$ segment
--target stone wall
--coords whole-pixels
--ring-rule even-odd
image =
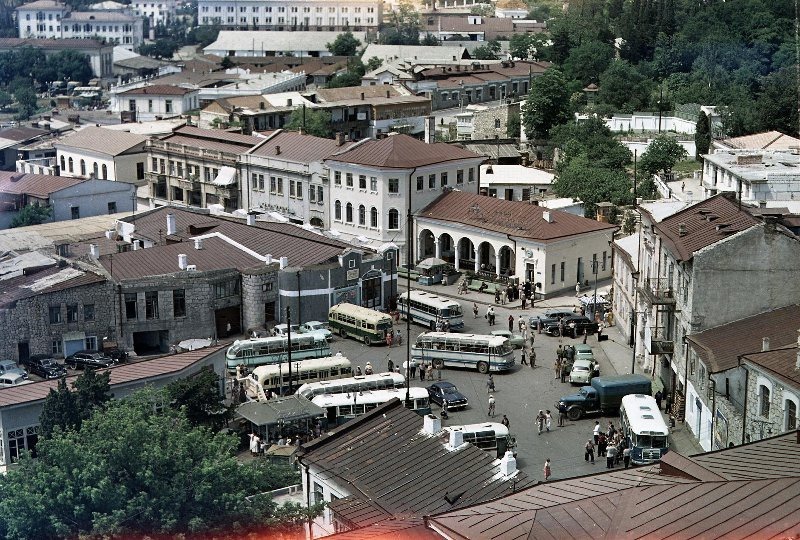
[[[503,139],[509,137],[508,130],[508,126],[509,118],[515,116],[519,119],[520,107],[519,103],[512,103],[512,104],[494,107],[484,110],[478,110],[473,112],[473,128],[472,139],[476,140],[493,139],[498,138]]]
[[[242,304],[243,320],[242,327],[243,331],[259,328],[266,328],[266,317],[265,304],[274,302],[277,310],[278,294],[278,264],[274,264],[259,269],[242,272]],[[273,318],[278,314],[273,313]]]

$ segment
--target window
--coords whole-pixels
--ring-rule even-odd
[[[607,251],[603,251],[602,256],[602,271],[606,271],[607,259]]]
[[[279,195],[283,195],[283,178],[279,177],[277,177],[277,184],[276,193]]]
[[[341,185],[341,172],[339,171],[334,171],[334,183],[337,185]]]
[[[271,175],[270,180],[270,193],[276,193],[277,189],[277,178]]]
[[[83,315],[84,321],[93,321],[95,318],[95,304],[85,304],[83,307]]]
[[[95,336],[87,336],[84,341],[84,348],[88,350],[97,350],[97,337]]]
[[[468,170],[468,182],[471,183],[474,181],[474,170],[475,169],[471,168],[469,169]]]
[[[71,157],[69,158],[68,159],[68,170],[71,174],[73,171],[73,158]]]
[[[117,212],[117,205],[115,201],[112,201],[107,203],[108,214],[113,214]]]
[[[165,112],[168,113],[173,113],[172,100],[167,99],[169,100],[165,100]]]
[[[366,180],[366,175],[359,175],[359,189],[362,189],[366,190],[367,189]]]
[[[60,306],[49,306],[49,318],[50,324],[57,324],[62,322],[61,311]]]
[[[296,184],[296,198],[299,199],[303,199],[303,185],[302,181],[297,181]]]
[[[463,170],[458,170],[457,172],[456,183],[459,184],[463,184],[464,180],[464,177]]]
[[[59,339],[54,339],[51,343],[51,354],[56,355],[64,354],[63,353],[63,344],[61,340]]]
[[[309,189],[309,201],[313,203],[316,202],[316,189],[314,186],[310,186]]]
[[[399,193],[399,179],[397,178],[389,178],[388,185],[388,192],[391,193],[395,193],[393,194]]]
[[[359,225],[365,225],[366,221],[366,210],[364,205],[360,205],[359,208],[359,216],[358,221]]]
[[[324,201],[323,191],[323,187],[318,185],[317,190],[317,202],[321,205]]]
[[[62,155],[60,158],[60,166],[62,170],[62,171],[66,169],[65,163],[66,163],[64,156]]]
[[[71,209],[71,219],[79,219],[80,217],[80,207],[78,206],[72,206]]]
[[[797,405],[794,401],[790,400],[785,400],[785,415],[786,419],[785,426],[785,431],[791,431],[797,429]]]
[[[334,219],[337,220],[341,221],[342,218],[341,213],[341,202],[338,200],[335,201],[334,210]]]
[[[348,202],[346,205],[346,222],[351,223],[352,223],[353,219],[353,208],[352,204]]]
[[[150,291],[145,293],[146,315],[146,319],[159,319],[158,300],[158,291]]]
[[[86,165],[85,160],[81,159],[80,162],[80,172],[81,176],[85,176],[86,174]]]
[[[370,190],[377,193],[378,187],[377,177],[372,176],[374,177],[370,177]]]
[[[137,293],[126,293],[124,296],[125,305],[126,319],[130,320],[134,320],[138,318],[138,308]]]
[[[378,212],[376,208],[372,206],[370,213],[370,221],[371,227],[377,228],[378,226]]]
[[[499,129],[501,127],[501,123],[500,119],[495,119],[494,121],[494,125],[495,129]]]
[[[290,180],[290,189],[289,193],[290,197],[295,197],[296,192],[295,185],[296,184],[295,180]]]
[[[346,173],[346,187],[353,187],[353,174],[351,173]]]
[[[417,191],[419,191],[423,190],[424,186],[424,177],[422,176],[417,176],[416,181],[416,187]]]
[[[565,281],[565,262],[562,261],[560,264],[560,281],[563,282]]]
[[[239,283],[238,279],[234,279],[228,281],[214,284],[215,298],[223,298],[228,297],[235,296],[239,294]]]
[[[446,172],[442,172],[440,176],[440,187],[444,187],[448,185],[448,173]]]
[[[78,306],[76,303],[71,305],[67,305],[67,322],[78,322]]]
[[[762,417],[768,418],[770,409],[770,389],[764,385],[759,385],[759,412]]]
[[[172,291],[173,295],[173,317],[177,318],[186,316],[185,289],[176,289]]]
[[[399,230],[399,212],[395,209],[390,209],[388,214],[389,222],[388,228],[391,230]]]
[[[551,284],[555,284],[556,270],[556,266],[557,265],[553,264],[551,266]]]
[[[430,174],[428,178],[428,185],[429,189],[435,189],[436,175],[434,174]]]

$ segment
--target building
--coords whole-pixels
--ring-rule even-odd
[[[499,0],[495,5],[495,16],[498,18],[525,19],[528,17],[529,9],[526,3],[520,0]]]
[[[57,162],[62,176],[88,179],[89,178],[126,182],[140,186],[144,184],[146,155],[145,144],[147,137],[118,130],[110,130],[96,126],[87,126],[54,143],[57,156]]]
[[[383,11],[383,3],[376,0],[337,0],[333,2],[326,0],[291,0],[285,2],[250,0],[198,0],[198,25],[218,25],[225,30],[313,31],[339,32],[351,30],[355,32],[364,31],[376,32],[382,21]]]
[[[703,156],[702,196],[707,198],[723,192],[731,192],[744,202],[775,206],[780,206],[782,201],[791,201],[800,195],[800,173],[797,168],[800,164],[800,155],[797,149],[785,150],[769,150],[739,149],[723,150],[717,149],[714,153]],[[797,144],[800,149],[800,141],[793,139]]]
[[[411,66],[423,64],[442,64],[449,63],[456,64],[469,59],[470,55],[464,47],[411,45],[384,45],[369,43],[361,57],[368,59],[375,57],[379,58],[385,66],[398,65],[404,68]]]
[[[148,171],[144,174],[151,189],[151,206],[178,204],[206,208],[212,205],[221,205],[227,212],[240,208],[241,194],[241,184],[237,164],[238,156],[252,149],[263,141],[263,137],[236,134],[218,130],[209,130],[184,125],[174,130],[172,134],[160,139],[147,140]]]
[[[174,381],[194,376],[203,369],[211,369],[221,376],[224,376],[225,356],[225,348],[218,346],[164,357],[116,366],[109,369],[110,377],[110,390],[115,399],[125,398],[134,392],[145,387],[163,387]],[[49,393],[57,388],[59,380],[48,380],[14,388],[5,389],[0,400],[0,435],[2,442],[0,457],[0,470],[5,472],[11,464],[17,461],[25,450],[31,451],[34,456],[39,430],[39,420],[45,400]],[[65,380],[70,388],[78,376],[70,376]]]
[[[524,17],[519,17],[520,11],[514,10],[504,11],[505,17],[485,17],[480,15],[459,13],[429,13],[422,16],[422,35],[430,34],[434,36],[445,44],[449,41],[467,41],[486,42],[494,40],[508,41],[514,34],[541,33],[547,31],[546,23],[523,19],[527,16],[527,9],[521,1]]]
[[[39,142],[51,133],[47,130],[23,126],[1,129],[0,132],[0,170],[15,170],[20,148],[27,145]]]
[[[452,263],[457,270],[479,272],[497,276],[515,276],[533,283],[537,297],[548,297],[574,289],[576,282],[585,283],[593,279],[602,280],[611,276],[611,243],[616,226],[554,210],[548,210],[530,203],[504,200],[460,191],[452,191],[442,195],[419,212],[415,218],[415,236],[419,260],[434,256]]]
[[[78,178],[10,172],[0,172],[0,228],[8,228],[13,219],[23,207],[30,204],[48,206],[52,208],[52,221],[63,221],[104,214],[115,214],[119,212],[133,212],[135,200],[135,186],[129,183],[95,179],[82,179]]]
[[[790,151],[800,148],[800,139],[775,131],[769,131],[760,133],[730,138],[718,139],[712,140],[711,153],[733,150],[733,151],[742,150],[755,152],[784,151]]]
[[[186,114],[190,111],[198,108],[198,89],[167,85],[152,85],[139,88],[134,88],[117,94],[117,101],[124,107],[123,114],[128,113],[126,120],[131,122],[160,120],[166,118],[174,117]]]
[[[510,128],[518,131],[520,124],[520,102],[514,103],[505,103],[498,105],[469,105],[459,113],[456,114],[456,136],[458,140],[476,140],[503,139],[519,136],[518,132],[510,132]],[[516,127],[513,126],[516,121]]]
[[[377,537],[389,528],[397,537],[430,538],[428,534],[410,537],[410,530],[422,529],[425,516],[485,502],[531,486],[535,481],[516,469],[516,461],[509,453],[501,460],[458,437],[449,438],[442,431],[441,421],[434,415],[422,417],[404,407],[401,400],[394,399],[302,446],[298,454],[305,500],[309,507],[316,503],[325,502],[326,507],[322,515],[314,520],[312,535],[318,537],[351,530],[363,538]]]
[[[316,57],[333,56],[328,49],[328,44],[333,42],[341,31],[298,31],[287,28],[283,30],[269,31],[220,31],[217,40],[203,49],[204,53],[221,57],[232,56],[251,56],[255,57],[272,56],[299,56]],[[366,43],[366,35],[355,31],[354,35],[361,43]],[[263,1],[257,3],[263,6]]]
[[[331,225],[336,231],[375,245],[391,242],[399,246],[407,262],[409,254],[406,247],[408,212],[416,212],[431,203],[445,190],[453,188],[476,191],[479,173],[478,166],[484,160],[480,155],[442,143],[428,144],[406,135],[399,134],[376,140],[365,140],[325,160],[330,172],[330,194],[329,198]]]
[[[629,345],[634,346],[637,303],[637,282],[639,274],[639,244],[640,236],[638,232],[615,240],[612,247],[613,259],[613,291],[612,306],[613,318],[620,333],[628,339]]]
[[[129,6],[133,11],[134,14],[148,19],[150,29],[159,26],[167,26],[177,20],[178,16],[178,11],[182,4],[177,0],[159,0],[159,2],[146,2],[142,0],[133,0]]]
[[[0,53],[3,53],[28,47],[41,50],[48,56],[66,50],[76,51],[87,56],[94,76],[99,78],[112,77],[113,55],[113,45],[104,43],[95,39],[47,39],[25,38],[0,38]]]
[[[132,50],[138,48],[143,42],[143,19],[124,11],[74,11],[64,3],[57,0],[37,0],[15,8],[20,38],[55,39],[90,39],[99,38],[108,43],[121,45]]]
[[[544,195],[551,191],[551,185],[554,179],[554,174],[544,170],[520,165],[500,165],[493,164],[481,166],[480,194],[505,200],[528,202]]]

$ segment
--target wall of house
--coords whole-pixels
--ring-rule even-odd
[[[597,280],[601,281],[611,277],[612,266],[611,249],[608,242],[612,239],[613,230],[594,232],[571,237],[567,240],[547,243],[544,260],[539,259],[536,269],[537,282],[542,283],[542,287],[539,291],[546,296],[552,296],[557,293],[573,291],[580,274],[584,283],[588,280],[590,285],[594,286],[595,276],[592,271],[593,255],[599,260],[598,267]],[[560,268],[562,261],[565,265],[564,279],[562,281]],[[523,241],[519,245],[525,249],[528,245]],[[518,264],[518,275],[524,275]],[[553,279],[553,268],[555,264],[555,279]]]
[[[333,500],[342,498],[352,495],[344,486],[337,484],[333,476],[313,464],[301,463],[300,471],[302,480],[304,499],[309,506],[322,501],[329,503]],[[317,538],[331,535],[338,532],[334,524],[331,510],[326,506],[321,515],[314,519],[312,537]]]
[[[149,95],[127,95],[119,96],[116,101],[117,109],[115,112],[127,111],[131,110],[130,104],[132,100],[135,104],[136,117],[137,121],[152,121],[157,119],[157,117],[165,118],[172,117],[184,114],[189,111],[198,107],[198,93],[196,91],[181,95],[172,95],[164,96],[151,94]],[[170,111],[167,110],[167,101],[170,101]]]
[[[63,221],[72,219],[72,208],[78,208],[79,217],[85,217],[101,215],[117,212],[132,212],[134,207],[135,187],[131,184],[120,182],[114,182],[98,180],[89,180],[78,185],[56,192],[51,196],[50,201],[54,209],[53,214],[54,221]],[[109,211],[109,203],[115,204],[114,212]]]
[[[243,317],[242,330],[247,331],[258,328],[267,328],[267,316],[271,318],[270,324],[274,322],[275,312],[267,314],[267,304],[272,303],[277,307],[278,297],[278,266],[277,262],[262,268],[242,272],[242,309]]]
[[[138,187],[147,184],[144,175],[139,179],[138,170],[138,165],[141,164],[142,170],[146,172],[147,168],[147,154],[142,147],[142,152],[133,152],[119,155],[114,158],[115,166],[113,180],[131,183]]]
[[[631,323],[635,315],[636,308],[634,303],[636,295],[635,288],[637,282],[633,278],[634,269],[629,266],[627,259],[619,254],[615,248],[614,253],[613,274],[614,284],[613,282],[614,295],[612,302],[612,311],[615,323],[619,332],[628,342],[631,338]]]
[[[786,411],[785,404],[786,400],[791,400],[798,406],[796,410],[800,412],[800,385],[787,385],[785,381],[764,370],[758,366],[748,362],[746,366],[749,373],[747,388],[747,408],[745,412],[745,442],[753,441],[772,436],[786,431]],[[761,407],[760,396],[760,386],[764,386],[770,390],[769,410],[768,414],[764,415]]]

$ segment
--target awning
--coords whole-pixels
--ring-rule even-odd
[[[237,407],[236,411],[238,415],[258,426],[265,426],[296,421],[306,419],[314,419],[325,415],[325,410],[301,396],[294,395],[283,398],[266,402],[248,402]]]
[[[438,258],[433,257],[423,260],[415,266],[422,269],[431,269],[435,267],[447,265],[449,264],[448,262]]]
[[[236,173],[236,169],[232,167],[224,166],[219,170],[218,176],[212,181],[212,185],[221,186],[226,186],[234,184],[236,181],[235,177]]]

